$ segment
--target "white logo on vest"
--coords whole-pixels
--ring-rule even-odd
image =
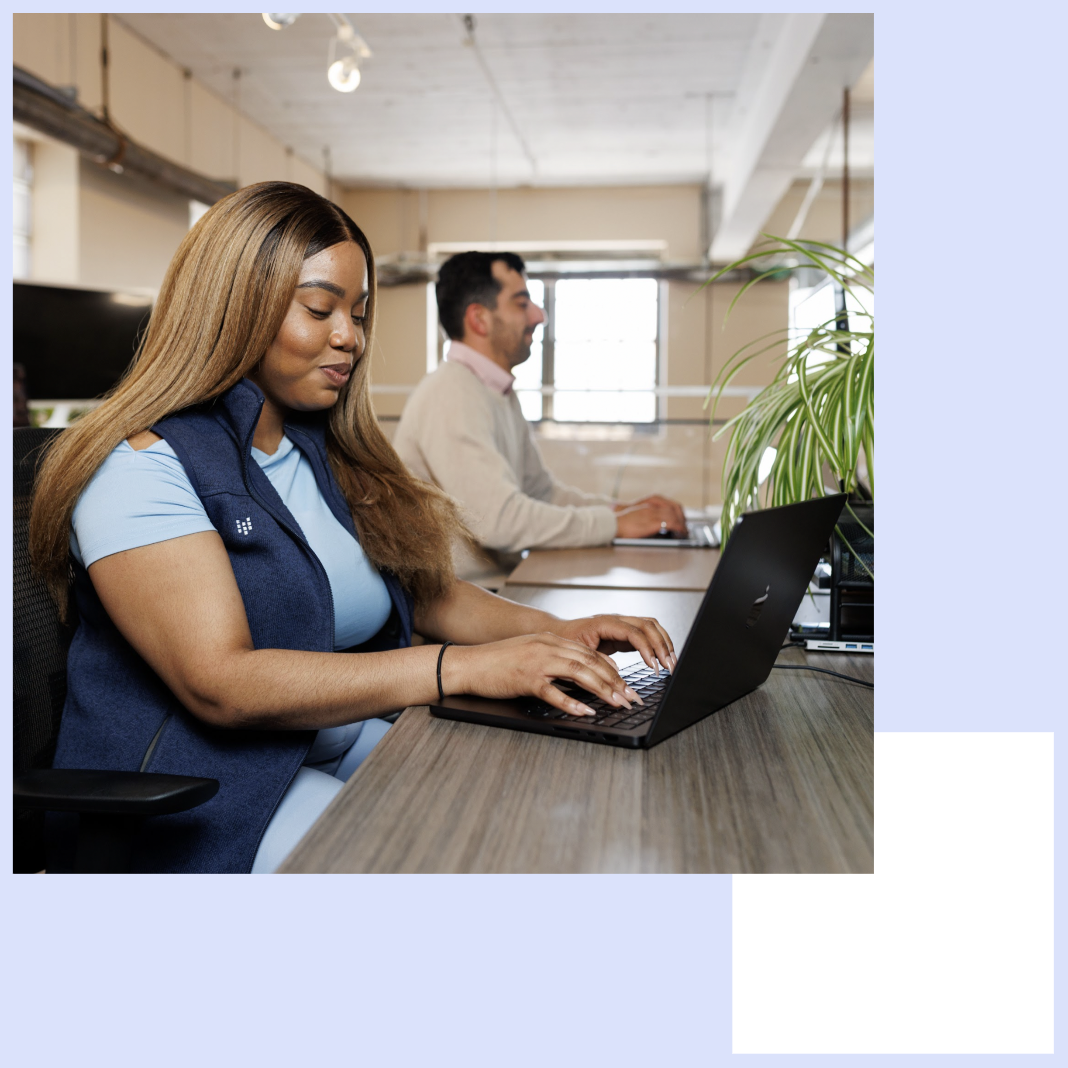
[[[245,520],[237,519],[236,522],[238,533],[246,536],[250,533],[252,528],[251,517],[246,517]]]

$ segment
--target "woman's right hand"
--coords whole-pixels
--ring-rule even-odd
[[[448,647],[442,659],[442,688],[446,694],[464,693],[500,699],[533,696],[569,714],[593,716],[595,712],[583,703],[565,694],[552,681],[556,679],[571,680],[616,707],[631,709],[632,703],[643,703],[638,695],[622,681],[614,661],[608,656],[590,649],[581,643],[545,632],[516,637],[481,645]]]

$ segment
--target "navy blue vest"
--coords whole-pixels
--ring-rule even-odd
[[[68,689],[54,766],[146,771],[212,777],[221,783],[214,799],[189,812],[147,820],[137,844],[133,870],[157,872],[248,872],[269,819],[308,753],[315,731],[243,731],[214,728],[190,714],[112,624],[95,593],[86,570],[76,565],[74,592],[80,620],[68,657]],[[334,651],[334,603],[325,570],[271,483],[251,455],[252,440],[264,400],[259,388],[244,379],[215,402],[170,415],[152,428],[173,447],[227,550],[244,603],[255,648]],[[325,414],[316,413],[287,420],[285,433],[309,460],[321,493],[339,522],[356,538],[349,508],[330,471],[325,448]],[[393,603],[392,615],[378,635],[350,652],[404,647],[412,640],[412,600],[392,574],[382,572]]]

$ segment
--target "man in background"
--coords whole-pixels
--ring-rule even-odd
[[[663,533],[685,535],[686,527],[682,506],[657,495],[629,505],[560,484],[546,467],[513,388],[513,369],[529,358],[534,331],[546,317],[529,295],[522,258],[512,253],[465,252],[452,257],[442,265],[436,289],[440,322],[451,341],[443,363],[418,385],[405,406],[393,443],[402,459],[417,476],[440,487],[463,505],[467,524],[484,551],[480,560],[465,555],[457,561],[460,577],[483,581],[513,569],[523,549],[603,546],[616,537],[645,537]]]

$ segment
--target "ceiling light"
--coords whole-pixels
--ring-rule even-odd
[[[327,77],[332,87],[340,92],[352,92],[359,86],[361,79],[360,71],[353,56],[347,56],[342,59],[337,60],[328,67]]]
[[[300,17],[297,13],[262,13],[262,17],[267,26],[273,30],[281,30],[290,26]]]
[[[373,56],[370,48],[345,15],[330,14],[325,17],[330,18],[335,27],[335,34],[330,38],[327,66],[327,79],[334,89],[343,93],[351,93],[361,84],[360,62]],[[277,31],[291,26],[300,16],[295,13],[261,13],[267,27]]]
[[[335,16],[336,34],[331,39],[329,47],[327,77],[330,84],[337,91],[346,93],[354,91],[359,85],[361,80],[359,61],[370,57],[372,53],[366,43],[347,19]]]

